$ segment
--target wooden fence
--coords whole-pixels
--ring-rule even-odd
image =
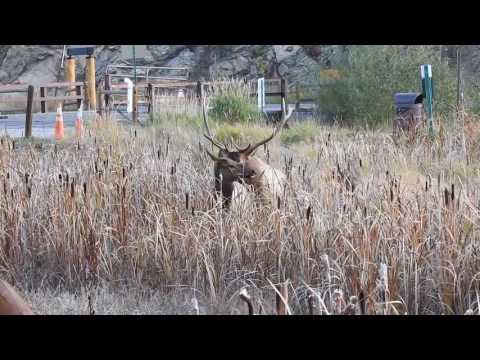
[[[157,111],[156,105],[158,100],[172,95],[182,90],[185,98],[194,98],[201,99],[202,94],[214,92],[216,85],[228,84],[228,81],[208,81],[202,82],[161,80],[154,82],[138,82],[134,89],[132,116],[134,123],[138,118],[138,107],[144,104],[147,108],[147,112],[152,117]],[[98,91],[100,98],[99,105],[99,110],[101,114],[117,106],[128,105],[127,94],[128,84],[114,82],[110,74],[106,74],[103,80],[103,88]],[[278,97],[287,99],[288,95],[288,88],[287,81],[283,79],[265,79],[265,97]],[[257,96],[257,80],[250,81],[251,89],[250,96]]]
[[[30,138],[32,133],[33,111],[33,107],[35,103],[39,103],[42,113],[48,112],[48,103],[52,102],[67,105],[69,101],[73,101],[78,107],[85,98],[85,84],[82,82],[57,82],[44,84],[36,88],[32,85],[23,84],[15,85],[4,85],[0,86],[0,94],[4,94],[19,93],[26,94],[25,100],[26,104],[26,108],[18,109],[13,109],[3,110],[7,112],[20,113],[25,112],[25,137]],[[66,94],[74,92],[74,95],[57,95],[51,91],[59,89],[67,89],[62,92]]]

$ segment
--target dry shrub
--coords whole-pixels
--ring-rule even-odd
[[[287,190],[278,201],[278,206],[253,206],[253,195],[226,212],[213,202],[213,163],[203,151],[204,143],[197,127],[125,128],[106,120],[94,125],[79,146],[76,141],[40,148],[32,146],[14,147],[12,139],[0,138],[0,173],[3,180],[0,193],[0,269],[2,277],[30,289],[52,289],[75,290],[108,282],[112,288],[142,288],[158,290],[158,296],[180,298],[188,305],[194,298],[198,307],[177,310],[184,313],[247,313],[237,295],[246,287],[257,312],[260,305],[263,313],[275,313],[275,293],[271,285],[289,281],[289,307],[293,313],[359,313],[420,314],[478,313],[479,286],[480,194],[476,177],[457,178],[453,164],[464,155],[461,134],[446,127],[444,141],[418,141],[412,144],[395,143],[389,133],[378,131],[355,132],[329,127],[319,127],[315,140],[302,152],[291,151],[274,142],[269,145],[269,162],[289,176]],[[478,169],[474,136],[468,137],[478,128],[467,121],[466,141],[470,157],[469,169]],[[345,177],[357,166],[355,188],[346,186]],[[260,148],[257,156],[264,158],[268,155]]]

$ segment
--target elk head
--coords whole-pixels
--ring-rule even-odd
[[[213,145],[219,149],[218,155],[214,155],[206,149],[207,153],[214,162],[215,188],[216,197],[222,192],[223,198],[223,206],[228,207],[231,201],[233,192],[234,182],[244,182],[248,184],[253,185],[255,190],[256,184],[258,188],[257,179],[262,176],[265,165],[260,159],[250,158],[259,147],[269,142],[278,134],[292,114],[292,110],[290,108],[287,115],[285,111],[285,102],[282,98],[282,118],[279,124],[274,130],[270,136],[254,144],[249,144],[245,147],[241,148],[234,143],[235,150],[231,150],[226,144],[221,143],[214,138],[208,124],[206,105],[204,98],[202,103],[204,123],[206,130],[205,136]]]

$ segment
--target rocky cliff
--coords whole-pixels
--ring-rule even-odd
[[[308,76],[315,64],[328,64],[330,57],[337,51],[337,46],[267,45],[148,45],[146,53],[141,65],[162,66],[186,66],[192,69],[190,78],[194,80],[228,76],[271,77],[277,73],[292,81],[299,80]],[[60,66],[62,57],[63,45],[36,46],[14,45],[0,45],[0,83],[6,84],[16,82],[38,84],[48,82],[63,80],[63,71]],[[98,45],[95,51],[98,75],[103,73],[108,63],[129,63],[121,56],[121,46]],[[77,77],[80,81],[84,76],[84,62],[80,61],[77,71]]]
[[[345,50],[349,46],[341,45],[158,45],[148,45],[143,61],[140,65],[163,66],[182,66],[191,67],[191,80],[208,79],[227,76],[270,77],[277,75],[285,76],[289,81],[306,80],[317,64],[329,65],[336,55]],[[60,66],[62,55],[63,45],[34,46],[16,45],[0,45],[0,83],[6,84],[16,82],[38,84],[54,81],[59,81],[63,79],[63,71]],[[97,45],[95,54],[97,61],[97,74],[103,74],[108,63],[129,63],[121,56],[121,46]],[[467,74],[475,76],[480,68],[480,46],[462,46],[462,62]],[[456,60],[455,46],[442,46],[444,57],[454,65]],[[77,71],[77,79],[83,80],[84,62],[80,61]]]

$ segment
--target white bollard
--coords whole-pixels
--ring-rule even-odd
[[[265,93],[264,82],[264,78],[259,78],[257,82],[257,93],[258,107],[259,111],[263,111],[263,110],[265,106]]]
[[[128,87],[127,98],[127,111],[128,113],[132,113],[133,111],[133,82],[128,78],[124,78],[124,82],[127,83]]]

